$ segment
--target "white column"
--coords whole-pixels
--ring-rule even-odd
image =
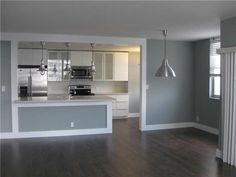
[[[13,133],[17,133],[19,131],[18,114],[18,109],[14,103],[18,96],[16,95],[18,94],[17,91],[18,86],[17,85],[17,74],[18,56],[18,41],[12,40],[11,43],[11,87],[12,105],[12,131]]]

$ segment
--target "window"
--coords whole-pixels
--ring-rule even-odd
[[[215,99],[219,99],[220,97],[220,88],[221,72],[220,68],[221,62],[220,56],[221,55],[217,54],[217,49],[221,48],[220,47],[220,43],[218,39],[218,41],[214,40],[215,41],[211,41],[210,48],[210,60],[209,77],[209,97]]]

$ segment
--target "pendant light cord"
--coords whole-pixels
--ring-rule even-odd
[[[166,51],[167,53],[166,44],[167,30],[162,30],[164,38],[164,59],[166,59]]]
[[[94,44],[93,43],[89,44],[91,45],[92,51],[92,63],[94,63]]]
[[[67,66],[69,63],[69,43],[67,43]]]
[[[44,42],[41,42],[42,51],[40,52],[42,53],[41,64],[44,60],[44,54],[43,56],[44,52],[43,49],[44,51]]]

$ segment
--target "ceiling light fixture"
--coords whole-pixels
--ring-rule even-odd
[[[91,45],[92,51],[92,56],[91,67],[90,71],[92,76],[94,76],[96,73],[95,61],[94,48],[94,44],[93,43],[89,44]]]
[[[161,30],[163,34],[164,38],[164,56],[163,61],[161,65],[158,69],[155,75],[157,77],[176,77],[176,75],[174,71],[170,65],[169,66],[168,59],[166,57],[166,44],[167,30]]]
[[[65,71],[68,73],[70,73],[71,69],[69,62],[70,60],[70,48],[71,44],[70,43],[66,43],[67,51],[67,62],[65,67],[64,70]]]
[[[42,52],[42,56],[39,68],[37,71],[39,71],[41,75],[44,75],[47,70],[45,65],[44,64],[44,50],[45,42],[41,41],[40,44],[41,42]]]

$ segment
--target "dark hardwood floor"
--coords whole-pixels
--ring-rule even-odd
[[[236,177],[236,168],[225,165],[219,160],[215,160],[215,152],[217,145],[217,137],[213,135],[192,128],[186,129],[182,129],[155,131],[146,132],[142,133],[138,131],[138,119],[131,119],[127,120],[117,120],[113,121],[113,135],[99,135],[79,136],[63,137],[43,138],[27,139],[1,140],[1,177]]]

